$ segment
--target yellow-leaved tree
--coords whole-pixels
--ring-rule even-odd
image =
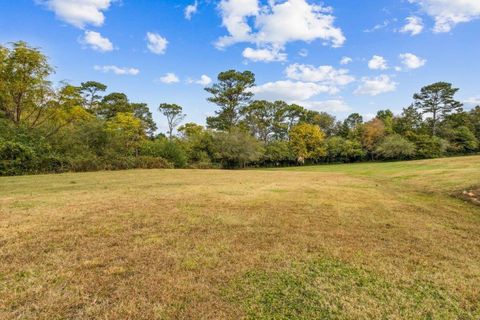
[[[324,143],[325,139],[325,135],[318,125],[314,125],[305,123],[301,123],[292,128],[289,133],[289,144],[299,163],[303,163],[306,161],[310,161],[317,162],[320,158],[325,157],[327,153],[326,148]]]
[[[119,112],[111,119],[107,123],[107,131],[114,140],[118,141],[117,146],[122,148],[124,153],[128,153],[137,154],[139,145],[141,141],[145,138],[145,133],[143,125],[141,120],[135,117],[134,113],[124,112]]]

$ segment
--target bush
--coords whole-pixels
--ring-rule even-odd
[[[65,172],[69,171],[69,166],[68,159],[66,159],[56,154],[49,154],[42,156],[39,160],[38,166],[38,170],[35,172],[44,173],[58,173]]]
[[[139,156],[135,158],[135,166],[136,168],[149,169],[162,169],[173,168],[173,165],[169,162],[163,158],[158,157],[144,156]]]
[[[415,155],[415,144],[407,140],[399,135],[395,134],[386,137],[376,148],[375,153],[380,158],[388,160],[404,160],[413,158]]]
[[[412,142],[414,142],[416,146],[416,158],[435,158],[444,156],[449,145],[448,141],[435,136],[431,136],[424,134],[420,134],[416,135],[414,133],[411,137]]]
[[[101,170],[105,170],[105,161],[101,158],[94,155],[84,155],[86,154],[68,159],[68,166],[70,171],[79,172],[85,172]]]
[[[215,153],[215,157],[221,164],[225,168],[242,168],[249,164],[260,160],[264,151],[260,143],[252,136],[248,133],[236,128],[228,132],[219,132],[214,135],[214,144],[216,149]]]
[[[275,166],[294,163],[297,161],[287,141],[273,141],[268,143],[265,147],[265,153],[263,157],[264,164],[277,165]]]
[[[456,129],[452,130],[449,137],[450,143],[448,150],[453,153],[460,154],[470,153],[475,152],[478,148],[479,144],[477,139],[474,134],[469,128],[465,126],[461,126]]]
[[[178,168],[182,168],[186,166],[187,160],[186,153],[182,147],[177,141],[173,140],[169,140],[165,138],[159,138],[155,140],[148,140],[143,142],[140,146],[139,153],[141,156],[158,157],[164,158]]]
[[[366,156],[366,152],[362,148],[360,142],[354,140],[350,140],[339,137],[332,137],[326,140],[327,158],[329,162],[350,162],[359,160]]]
[[[37,158],[35,153],[32,148],[28,146],[18,142],[6,141],[0,141],[0,175],[4,176],[9,175],[19,175],[23,174],[27,172],[31,172],[35,170],[37,163]]]

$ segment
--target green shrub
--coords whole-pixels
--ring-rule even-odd
[[[282,165],[296,162],[296,159],[289,145],[288,141],[273,141],[268,143],[265,147],[265,152],[263,158],[264,164]]]
[[[451,131],[448,138],[450,143],[448,150],[455,154],[463,154],[475,152],[478,148],[479,144],[477,139],[472,131],[468,127],[464,126],[461,126]]]
[[[18,142],[6,141],[0,141],[0,175],[4,176],[7,175],[20,175],[29,172],[34,171],[36,167],[37,163],[37,158],[35,153],[33,149],[28,146]]]
[[[214,137],[215,151],[215,157],[217,161],[219,161],[224,168],[242,168],[249,164],[260,160],[264,153],[262,145],[252,135],[236,128],[226,132],[217,132]]]
[[[55,154],[46,154],[39,158],[38,166],[38,170],[35,172],[44,173],[58,173],[70,171],[69,170],[68,160],[59,155]]]
[[[444,156],[449,145],[448,141],[445,140],[438,137],[432,136],[425,134],[420,134],[416,135],[414,133],[411,137],[411,141],[415,143],[416,147],[416,158],[436,158]]]
[[[143,142],[140,146],[139,153],[141,156],[160,157],[172,163],[176,168],[182,168],[186,166],[187,162],[187,156],[185,151],[180,144],[180,143],[174,140],[169,140],[165,138],[160,138],[155,140],[148,140]]]
[[[350,162],[359,160],[365,157],[366,153],[363,149],[359,141],[353,140],[345,139],[341,137],[331,137],[326,140],[327,158],[329,162]]]
[[[100,157],[93,155],[83,154],[68,159],[68,170],[76,172],[85,172],[101,170],[105,170],[105,161]]]
[[[135,158],[135,166],[136,168],[149,169],[160,169],[173,168],[173,165],[169,162],[163,158],[159,157],[143,156],[139,156]]]
[[[395,134],[386,137],[376,148],[375,153],[379,158],[389,160],[404,160],[413,158],[415,155],[416,148],[414,143],[411,142],[399,135]]]

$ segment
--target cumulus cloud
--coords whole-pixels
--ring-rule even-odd
[[[112,51],[114,48],[112,42],[107,38],[102,36],[100,33],[92,31],[85,31],[84,35],[80,42],[85,45],[89,46],[92,49],[97,51],[104,52]]]
[[[170,84],[177,83],[180,81],[178,77],[173,73],[168,73],[158,79],[161,82],[166,84]]]
[[[105,20],[104,11],[108,10],[113,0],[36,0],[50,10],[54,12],[58,19],[62,20],[78,28],[83,28],[88,25],[98,26],[102,26]]]
[[[311,100],[316,96],[323,93],[330,93],[330,88],[327,86],[311,82],[307,82],[286,80],[284,81],[269,82],[251,89],[257,99],[272,101],[281,100],[285,101],[288,103],[301,105],[306,108],[318,111],[324,111],[337,113],[350,111],[351,109],[343,99],[317,100]]]
[[[337,69],[331,66],[326,65],[324,66],[315,67],[311,65],[297,64],[298,63],[290,65],[286,68],[285,73],[287,77],[293,80],[297,80],[305,82],[313,82],[320,83],[332,87],[332,91],[338,91],[337,86],[344,86],[354,81],[356,79],[349,74],[349,70],[345,69]]]
[[[332,9],[320,5],[310,4],[305,0],[270,1],[264,6],[260,6],[259,0],[222,0],[219,5],[223,25],[227,30],[229,35],[220,38],[216,43],[217,48],[224,48],[236,43],[245,42],[256,44],[262,49],[268,47],[283,49],[288,42],[301,41],[309,42],[320,39],[334,47],[340,47],[346,41],[341,29],[334,26],[335,17],[331,13]]]
[[[426,64],[426,60],[419,57],[411,53],[404,53],[399,55],[399,59],[400,58],[402,63],[406,68],[411,69],[416,69],[421,67],[425,65]]]
[[[388,69],[387,61],[386,61],[384,57],[376,55],[374,55],[370,61],[368,63],[368,67],[373,70],[384,70]]]
[[[196,1],[192,4],[187,6],[184,11],[185,18],[188,20],[191,20],[192,16],[197,13],[198,7],[198,1]]]
[[[288,66],[284,72],[288,79],[266,83],[255,87],[251,89],[257,99],[270,100],[268,101],[283,100],[289,103],[294,103],[308,107],[315,108],[326,107],[325,101],[316,101],[311,99],[320,94],[336,94],[345,86],[356,80],[350,75],[348,70],[344,69],[337,69],[331,66],[315,66],[296,63]],[[334,102],[339,100],[327,100],[333,111]],[[340,103],[335,103],[336,110],[340,110]]]
[[[314,66],[295,63],[287,67],[284,72],[288,79],[266,83],[255,87],[251,89],[257,99],[261,99],[271,101],[282,100],[288,103],[294,103],[318,111],[344,112],[350,109],[342,99],[317,100],[313,99],[320,94],[336,94],[345,86],[355,81],[354,77],[350,75],[348,70],[344,69],[337,69],[331,66]]]
[[[188,78],[187,83],[193,83],[198,84],[204,87],[205,87],[212,83],[212,79],[208,76],[206,75],[202,75],[199,80],[189,79]]]
[[[273,101],[278,100],[283,100],[288,102],[299,101],[305,101],[321,93],[327,93],[331,92],[331,87],[311,82],[307,82],[286,80],[280,80],[282,81],[270,82],[251,88],[251,92],[255,94],[256,99]]]
[[[362,77],[360,86],[356,89],[354,93],[360,95],[366,95],[375,96],[383,93],[395,91],[398,84],[392,80],[388,75],[381,75],[373,78],[367,77]]]
[[[248,47],[243,51],[242,56],[247,59],[256,62],[261,61],[265,62],[284,61],[286,61],[287,57],[286,53],[281,52],[277,49],[275,49],[263,48],[255,49]]]
[[[353,59],[349,57],[345,56],[346,57],[342,57],[341,61],[340,59],[340,64],[342,65],[346,65],[351,63],[352,61],[353,63]]]
[[[147,46],[148,48],[152,53],[160,55],[165,54],[167,47],[168,43],[167,39],[156,33],[151,32],[147,32],[147,42],[148,42]]]
[[[96,65],[95,67],[94,65],[94,70],[99,71],[105,73],[109,73],[111,72],[117,75],[138,75],[140,71],[138,70],[140,69],[123,67],[118,67],[114,65],[100,66]]]
[[[420,34],[423,30],[424,26],[423,24],[423,20],[419,17],[414,16],[410,16],[405,19],[406,23],[400,30],[401,33],[408,33],[413,36],[416,35]]]
[[[353,109],[341,98],[340,99],[336,99],[320,101],[303,101],[293,102],[295,103],[309,109],[314,110],[320,112],[327,112],[338,113],[349,112]]]
[[[433,31],[438,33],[451,31],[458,23],[465,23],[480,18],[480,0],[409,0],[410,3],[416,3],[429,15],[435,19],[435,25]]]

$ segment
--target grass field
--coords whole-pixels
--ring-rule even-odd
[[[0,319],[352,319],[480,319],[480,207],[452,196],[466,189],[480,185],[480,156],[394,163],[377,163],[321,166],[268,170],[224,171],[216,170],[140,170],[0,178]]]

